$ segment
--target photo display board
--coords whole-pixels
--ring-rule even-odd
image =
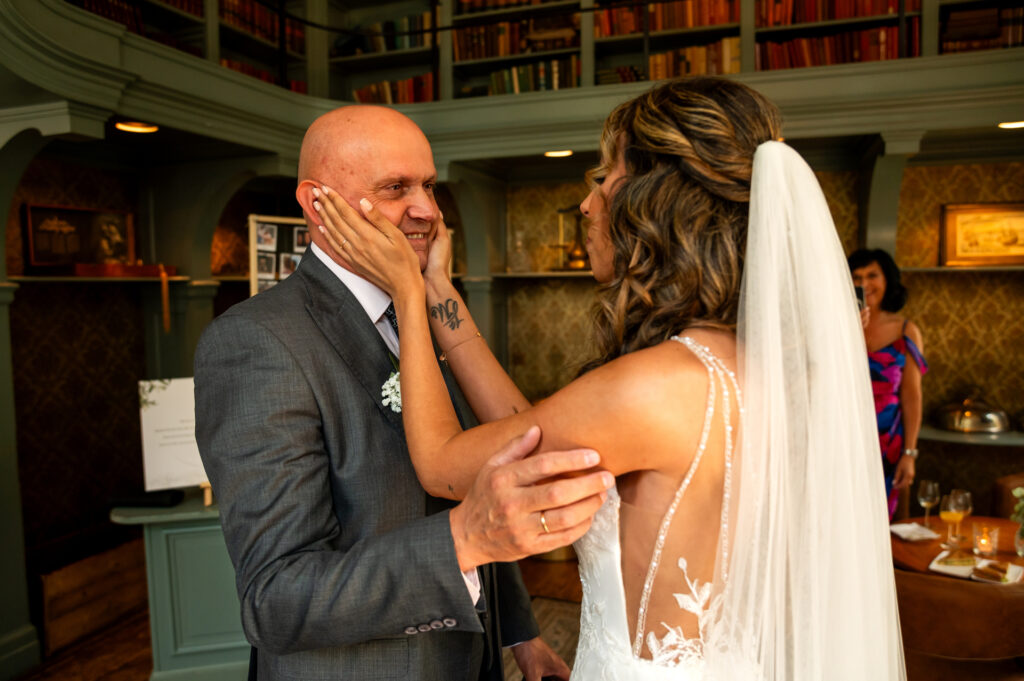
[[[248,218],[249,227],[250,285],[250,296],[270,288],[293,272],[311,242],[309,231],[304,220],[300,218],[251,214]]]

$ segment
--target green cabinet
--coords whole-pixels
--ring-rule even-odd
[[[110,514],[114,523],[143,525],[146,555],[153,662],[151,681],[171,681],[182,679],[193,681],[243,681],[247,676],[250,646],[243,635],[233,570],[225,545],[217,507],[203,507],[201,495],[191,493],[181,504],[172,508],[115,508]]]

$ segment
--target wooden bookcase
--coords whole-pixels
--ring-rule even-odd
[[[67,0],[118,22],[146,37],[290,89],[339,100],[401,104],[486,95],[556,90],[696,74],[729,74],[907,58],[976,50],[1012,48],[1024,45],[1024,2],[989,0],[781,0],[551,0],[512,4],[509,0],[398,0],[382,3],[371,0],[289,0],[283,22],[257,0]],[[307,34],[321,42],[316,54],[306,49]]]

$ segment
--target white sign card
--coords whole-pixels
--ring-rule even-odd
[[[146,491],[197,486],[208,481],[195,439],[194,384],[192,377],[149,381],[139,381],[139,389],[145,487]]]

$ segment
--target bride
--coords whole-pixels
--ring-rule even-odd
[[[601,293],[594,329],[600,352],[576,380],[537,405],[530,405],[493,357],[445,272],[451,251],[444,228],[438,229],[423,274],[405,237],[364,200],[361,215],[326,187],[321,212],[325,232],[336,254],[392,295],[401,331],[401,408],[410,454],[422,484],[432,494],[460,499],[485,461],[485,454],[535,425],[541,428],[540,450],[586,447],[600,451],[603,465],[616,476],[616,484],[577,547],[584,596],[574,679],[770,679],[782,681],[904,678],[884,499],[879,489],[873,410],[854,296],[830,215],[813,173],[796,153],[780,142],[781,118],[774,105],[745,85],[724,79],[698,78],[667,82],[617,107],[603,126],[600,166],[589,174],[592,191],[579,207],[589,221],[587,248]],[[463,432],[448,399],[431,341],[431,330],[482,425]],[[568,529],[556,498],[538,519],[538,533]]]

